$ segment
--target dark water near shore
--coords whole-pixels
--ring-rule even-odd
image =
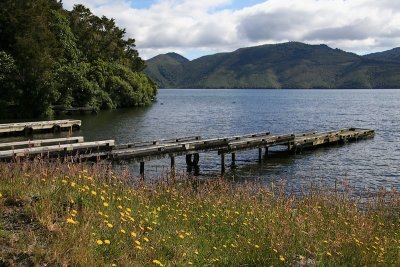
[[[375,138],[348,144],[321,148],[305,152],[300,155],[288,156],[278,153],[264,160],[261,165],[257,163],[258,150],[236,153],[238,168],[232,170],[227,167],[227,176],[240,180],[250,180],[257,179],[268,182],[284,179],[290,187],[298,188],[306,182],[318,180],[333,184],[335,180],[347,182],[358,189],[376,189],[382,187],[400,189],[400,90],[160,90],[157,101],[149,107],[100,112],[97,116],[89,115],[74,115],[69,117],[82,120],[82,130],[75,135],[84,135],[86,140],[113,139],[118,143],[199,135],[203,138],[227,136],[268,131],[272,133],[286,133],[312,131],[324,131],[347,127],[373,128],[377,130]],[[200,177],[216,177],[220,170],[220,162],[216,152],[200,154]],[[146,176],[156,176],[169,167],[169,159],[146,163]],[[177,170],[185,171],[184,157],[178,157],[177,162]],[[139,172],[137,164],[126,165],[135,172]],[[225,162],[230,163],[229,156]]]

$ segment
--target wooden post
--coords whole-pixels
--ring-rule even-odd
[[[232,153],[232,166],[235,166],[235,153]]]
[[[143,180],[144,178],[144,162],[140,162],[140,175]]]
[[[175,157],[173,156],[171,156],[171,170],[174,170],[175,168]]]
[[[265,149],[265,156],[268,156],[269,150],[268,146],[266,146]]]
[[[262,148],[258,148],[259,152],[259,158],[258,159],[261,164],[262,158]]]
[[[225,172],[225,155],[223,152],[221,155],[221,174],[224,174]]]

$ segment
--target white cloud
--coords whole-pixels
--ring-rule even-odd
[[[69,9],[76,3],[81,3],[87,6],[97,15],[104,15],[115,18],[118,25],[126,29],[128,36],[136,39],[137,48],[143,58],[149,58],[158,54],[173,51],[192,57],[204,54],[231,50],[246,46],[287,41],[298,41],[310,43],[325,43],[335,48],[361,53],[373,52],[399,46],[400,34],[400,1],[390,0],[268,0],[263,3],[235,10],[226,8],[234,0],[164,0],[152,1],[152,5],[147,8],[136,9],[132,7],[131,1],[123,0],[63,0],[65,7]]]

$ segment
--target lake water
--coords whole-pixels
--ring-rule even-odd
[[[219,137],[269,131],[273,133],[288,133],[314,131],[325,131],[348,127],[371,128],[376,130],[375,138],[342,145],[321,148],[304,152],[299,155],[288,156],[280,153],[274,154],[264,160],[261,164],[257,163],[258,150],[237,153],[236,158],[238,167],[234,169],[227,168],[226,176],[241,180],[260,180],[268,183],[283,179],[291,187],[299,188],[302,184],[312,181],[324,181],[329,184],[338,181],[345,181],[357,189],[395,188],[400,190],[400,90],[185,90],[165,89],[159,90],[158,101],[148,107],[106,111],[101,112],[97,115],[74,115],[70,117],[82,120],[82,130],[75,135],[84,135],[86,140],[114,139],[118,143],[199,135],[203,138]],[[200,177],[218,177],[220,170],[220,161],[216,151],[200,155]],[[146,163],[146,176],[156,176],[169,167],[169,159]],[[177,159],[177,170],[186,171],[184,156]],[[138,164],[127,164],[134,172],[138,172]],[[231,163],[228,156],[225,163]]]

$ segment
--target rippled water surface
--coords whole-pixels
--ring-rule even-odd
[[[218,137],[267,131],[274,133],[284,133],[331,130],[348,127],[372,128],[376,130],[375,138],[348,144],[321,148],[305,152],[300,155],[288,156],[278,152],[263,160],[261,164],[257,164],[258,150],[237,153],[238,168],[232,170],[228,168],[227,176],[234,177],[239,180],[259,179],[268,182],[284,179],[288,185],[296,187],[307,181],[320,180],[330,182],[346,180],[356,188],[376,188],[383,187],[400,189],[400,90],[178,90],[159,90],[158,101],[149,107],[100,112],[97,116],[89,115],[74,115],[73,118],[81,119],[83,124],[82,130],[76,134],[85,136],[86,140],[113,139],[118,143],[199,135],[203,138]],[[215,176],[219,174],[220,162],[216,151],[200,155],[200,177]],[[168,167],[169,160],[146,163],[146,175],[156,174]],[[185,171],[184,156],[177,159],[177,168],[181,171]],[[129,168],[137,172],[137,164],[130,164]],[[227,158],[227,165],[231,161]]]

